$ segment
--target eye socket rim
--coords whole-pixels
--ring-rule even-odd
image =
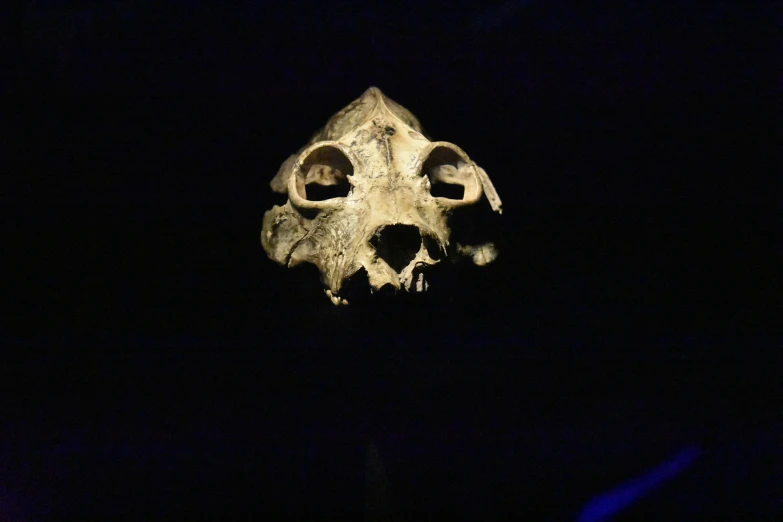
[[[330,198],[323,200],[309,200],[301,196],[299,189],[304,186],[304,176],[307,174],[304,169],[307,159],[320,149],[327,148],[337,149],[343,154],[350,163],[353,170],[355,172],[358,160],[349,148],[343,144],[337,141],[325,140],[316,143],[305,149],[299,156],[295,162],[290,176],[288,182],[287,190],[289,199],[295,207],[306,209],[316,209],[320,210],[338,207],[347,196],[342,196]],[[345,176],[350,179],[351,174]]]
[[[479,176],[477,166],[460,147],[452,143],[444,141],[436,141],[429,144],[424,148],[420,154],[416,167],[416,172],[417,176],[422,177],[427,176],[423,169],[426,162],[434,151],[439,148],[445,148],[450,150],[455,153],[469,166],[471,174],[470,178],[471,182],[464,184],[464,191],[462,200],[436,196],[432,196],[442,207],[453,208],[474,204],[478,202],[483,194],[482,185]]]

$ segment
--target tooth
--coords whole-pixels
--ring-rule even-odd
[[[416,292],[420,292],[424,291],[425,287],[424,286],[425,284],[424,277],[423,273],[420,272],[418,277],[417,279]]]

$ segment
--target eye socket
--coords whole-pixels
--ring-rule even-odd
[[[433,197],[462,200],[464,196],[464,185],[458,184],[454,184],[442,181],[442,178],[438,175],[448,168],[456,170],[452,165],[445,165],[437,168],[438,169],[433,176],[430,176],[431,188],[430,192]]]
[[[309,201],[322,201],[335,198],[346,197],[350,192],[351,186],[347,177],[353,175],[354,169],[350,159],[337,147],[326,145],[312,151],[301,163],[301,175],[297,180],[297,187],[300,196]]]
[[[465,186],[471,181],[472,171],[467,161],[457,151],[445,146],[434,147],[422,165],[421,174],[428,177],[431,187],[430,191],[432,196],[442,198],[457,200],[463,200],[465,193]]]

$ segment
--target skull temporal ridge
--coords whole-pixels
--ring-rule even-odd
[[[448,221],[455,209],[477,204],[485,195],[493,211],[501,213],[501,202],[486,172],[475,164],[462,149],[452,143],[428,140],[415,116],[372,86],[361,96],[331,118],[323,129],[317,132],[304,148],[284,162],[271,184],[273,191],[287,195],[288,201],[282,206],[275,206],[264,214],[261,243],[268,256],[277,263],[291,267],[308,261],[320,270],[326,293],[334,304],[349,304],[340,294],[344,281],[362,269],[366,272],[371,292],[389,286],[396,291],[421,292],[427,290],[426,271],[447,256],[467,256],[478,265],[488,264],[497,256],[493,243],[478,245],[451,245]]]

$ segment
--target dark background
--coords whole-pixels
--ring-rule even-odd
[[[29,520],[96,514],[147,520],[195,513],[221,520],[234,513],[361,519],[365,503],[365,454],[372,441],[386,470],[394,519],[415,520],[427,513],[448,512],[456,519],[576,520],[590,499],[636,479],[685,449],[699,455],[683,471],[629,505],[616,519],[695,520],[735,513],[745,520],[783,518],[783,420],[781,416],[780,181],[778,154],[780,15],[772,2],[469,2],[326,3],[88,2],[29,2],[10,17],[14,29],[3,37],[13,50],[1,87],[7,104],[3,158],[7,305],[2,330],[6,356],[0,376],[0,519]],[[262,213],[280,200],[267,186],[281,163],[331,116],[373,84],[412,111],[434,139],[456,142],[489,173],[504,203],[504,215],[492,225],[502,256],[487,268],[449,268],[427,295],[339,309],[328,303],[314,269],[283,269],[267,259],[259,243]]]

